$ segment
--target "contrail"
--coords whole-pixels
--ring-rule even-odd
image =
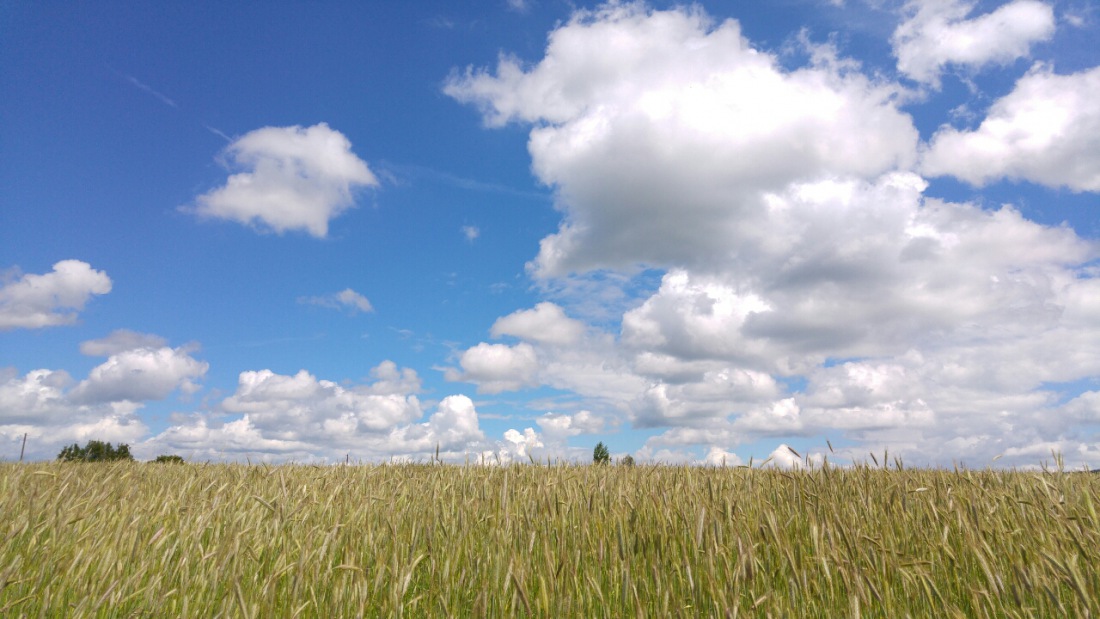
[[[204,123],[203,125],[207,130],[231,143],[235,140],[220,130]]]
[[[177,103],[171,98],[131,75],[120,71],[109,65],[106,66],[117,76],[128,82],[136,88],[154,97],[166,105],[171,107],[179,111],[183,111]],[[208,124],[199,119],[192,117],[201,125],[211,133],[222,138],[227,142],[233,143],[234,139],[219,129]]]
[[[179,109],[178,105],[174,100],[160,92],[131,75],[120,71],[108,64],[107,67],[117,76],[127,81],[132,85],[142,91],[156,98],[168,106]]]
[[[132,76],[128,75],[123,75],[128,81],[141,90],[155,97],[164,103],[174,108],[178,108],[179,107],[175,101]]]

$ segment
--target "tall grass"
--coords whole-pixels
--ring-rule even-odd
[[[561,616],[938,617],[1095,616],[1100,610],[1100,479],[1086,474],[821,468],[803,472],[678,467],[538,466],[483,467],[392,465],[346,467],[49,463],[0,465],[0,617],[141,617]]]

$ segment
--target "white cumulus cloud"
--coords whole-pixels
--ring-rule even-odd
[[[604,430],[606,424],[605,419],[587,410],[583,410],[573,414],[557,413],[548,412],[542,415],[536,420],[544,435],[551,442],[563,442],[568,438],[584,434],[595,434]]]
[[[511,336],[528,341],[551,345],[566,346],[575,344],[584,333],[585,327],[582,322],[568,317],[560,306],[546,301],[529,310],[521,310],[496,320],[490,331],[494,337]]]
[[[188,394],[198,389],[197,381],[205,375],[209,364],[192,358],[193,346],[169,348],[159,336],[120,330],[100,339],[84,342],[80,349],[86,354],[108,356],[107,360],[91,370],[86,379],[77,382],[64,370],[36,369],[21,376],[13,370],[0,370],[0,438],[12,446],[22,439],[24,432],[28,435],[27,456],[34,459],[53,458],[61,446],[75,442],[82,443],[92,439],[136,445],[137,441],[147,437],[149,429],[138,413],[151,400],[162,400],[178,390]]]
[[[186,393],[193,393],[199,388],[195,381],[203,377],[209,367],[209,363],[194,359],[188,347],[174,348],[164,346],[157,348],[138,348],[120,351],[110,355],[106,361],[92,370],[87,378],[75,387],[69,396],[74,402],[85,403],[116,402],[124,401],[137,402],[163,399],[178,389]]]
[[[612,4],[593,11],[581,11],[552,33],[543,60],[529,67],[513,57],[502,57],[494,71],[471,68],[453,75],[445,89],[452,98],[478,106],[490,127],[512,122],[533,123],[528,147],[538,179],[556,188],[558,206],[566,215],[558,233],[543,239],[538,257],[531,265],[536,275],[550,277],[599,268],[626,268],[640,264],[661,267],[684,263],[705,264],[725,259],[745,243],[758,242],[762,231],[751,224],[761,211],[760,192],[780,190],[791,182],[832,175],[872,176],[914,163],[918,136],[910,118],[895,107],[896,87],[868,79],[825,49],[815,49],[816,64],[789,72],[774,57],[753,48],[734,19],[715,24],[699,9],[650,10],[642,4]]]
[[[540,450],[545,447],[537,432],[530,428],[526,428],[523,432],[513,429],[507,430],[504,434],[501,448],[497,455],[502,464],[506,464],[514,462],[524,463],[532,460],[539,461]]]
[[[906,20],[899,25],[893,36],[894,51],[899,72],[919,82],[939,86],[940,74],[945,66],[954,65],[978,69],[990,64],[1005,64],[1028,56],[1034,43],[1051,39],[1055,30],[1054,12],[1049,4],[1035,0],[1014,0],[989,13],[967,19],[975,8],[975,3],[967,0],[912,0],[905,5]]]
[[[446,375],[447,380],[464,380],[478,383],[478,392],[483,393],[499,393],[503,391],[512,391],[537,385],[536,376],[539,365],[534,347],[527,343],[521,343],[514,346],[499,344],[481,343],[463,352],[459,360],[461,371],[452,368],[447,370]]]
[[[934,135],[921,163],[923,172],[932,176],[951,175],[978,186],[1004,178],[1030,181],[1052,187],[1066,186],[1075,191],[1100,191],[1100,100],[1100,67],[1069,75],[1056,75],[1049,67],[1038,66],[1018,81],[1012,92],[995,102],[978,128],[966,131],[945,126]]]
[[[77,314],[93,295],[103,295],[111,291],[112,282],[105,272],[95,270],[87,263],[77,260],[65,260],[55,263],[51,272],[43,274],[25,274],[12,281],[0,280],[0,331],[18,328],[30,329],[73,324],[77,319]]]
[[[367,165],[352,152],[350,141],[340,132],[322,123],[312,126],[266,127],[252,131],[227,146],[225,157],[231,169],[240,170],[229,177],[225,185],[197,197],[193,211],[200,216],[231,220],[280,233],[293,230],[303,230],[315,237],[326,237],[331,220],[353,206],[356,189],[378,185],[378,181]]]
[[[742,460],[737,454],[717,446],[711,446],[707,452],[703,459],[703,463],[710,466],[719,466],[723,467],[728,466],[741,466]]]
[[[388,360],[372,370],[373,383],[341,384],[318,378],[304,369],[293,375],[281,375],[268,370],[241,372],[237,391],[221,403],[221,414],[200,414],[179,417],[176,424],[140,445],[144,451],[171,450],[196,459],[240,459],[253,456],[273,460],[357,460],[375,461],[393,458],[429,460],[438,450],[441,458],[458,462],[494,448],[484,437],[473,402],[463,394],[445,397],[426,421],[420,421],[425,410],[417,396],[421,382],[412,369],[401,369]]]
[[[768,456],[768,464],[773,467],[787,470],[803,468],[806,464],[805,460],[792,448],[785,444],[781,444]]]
[[[274,435],[311,433],[324,434],[333,432],[350,434],[385,431],[400,423],[415,420],[421,416],[420,404],[415,396],[397,393],[376,394],[369,388],[346,388],[332,381],[320,380],[303,369],[293,376],[276,374],[270,370],[241,372],[237,392],[225,400],[221,406],[230,413],[247,413],[255,426]]]

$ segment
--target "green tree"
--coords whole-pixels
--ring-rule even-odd
[[[176,463],[181,464],[185,462],[182,456],[176,455],[158,455],[154,461],[156,463]]]
[[[92,462],[103,461],[134,460],[127,444],[121,443],[115,448],[111,443],[94,440],[89,440],[85,447],[81,447],[75,443],[62,449],[58,456],[58,460],[65,461],[77,461]]]
[[[596,464],[608,464],[610,461],[610,454],[608,449],[601,441],[594,447],[593,458],[593,462]]]
[[[624,466],[631,467],[635,466],[635,461],[633,457],[629,454],[620,459],[620,464]]]

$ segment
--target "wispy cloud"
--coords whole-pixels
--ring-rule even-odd
[[[331,295],[307,297],[299,297],[298,302],[302,304],[313,305],[331,309],[346,310],[352,315],[362,312],[369,313],[375,309],[366,297],[350,288],[348,288],[340,292]]]
[[[471,191],[501,194],[528,199],[549,200],[552,196],[547,192],[543,192],[520,189],[497,183],[487,182],[466,178],[450,173],[423,166],[397,164],[381,162],[379,174],[386,174],[396,179],[408,178],[421,179],[436,182]]]
[[[436,15],[426,22],[429,27],[448,30],[454,29],[456,23],[451,19],[442,15]]]
[[[514,12],[525,13],[530,10],[534,0],[506,0],[507,7]]]
[[[466,226],[462,226],[461,231],[464,236],[465,236],[466,240],[472,243],[474,241],[480,236],[480,230],[477,226],[467,225]]]

